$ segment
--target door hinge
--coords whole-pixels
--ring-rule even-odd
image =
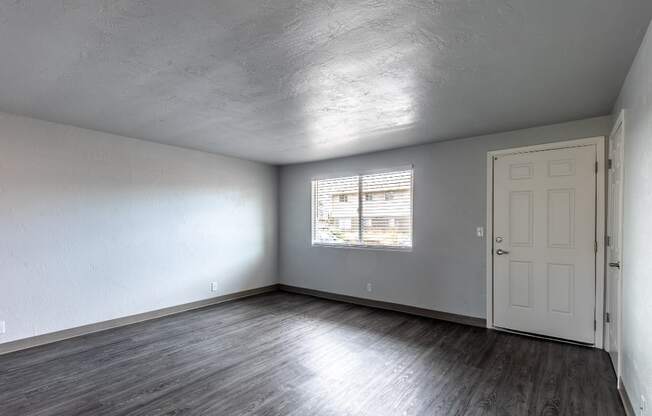
[[[598,251],[598,245],[597,241],[594,241],[594,252],[597,253]]]
[[[612,169],[613,167],[613,161],[612,159],[608,159],[607,164],[608,162],[608,169]]]
[[[598,330],[597,329],[597,322],[598,321],[594,320],[594,331]]]
[[[607,235],[606,237],[605,235],[606,241],[606,246],[609,246],[610,248],[611,244],[611,237]]]
[[[598,168],[598,163],[596,160],[595,165],[595,172],[597,173],[599,171]]]
[[[611,321],[610,313],[606,312],[608,313],[605,313],[605,321],[606,323],[610,323]]]

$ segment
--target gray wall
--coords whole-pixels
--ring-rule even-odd
[[[648,404],[648,415],[652,412],[652,210],[652,25],[651,25],[628,76],[614,110],[615,118],[621,109],[625,109],[625,165],[623,268],[623,379],[635,409],[638,409],[641,395],[645,394]]]
[[[485,317],[485,241],[475,236],[476,226],[485,226],[486,184],[486,153],[491,150],[609,134],[612,119],[608,116],[574,122],[460,140],[431,144],[321,162],[284,166],[280,172],[280,283],[307,288],[398,303],[475,317]],[[310,247],[310,181],[313,176],[413,164],[415,169],[414,248],[412,252],[375,251],[358,249]],[[366,292],[366,282],[373,283],[373,293]]]
[[[0,343],[200,300],[229,293],[277,283],[277,167],[157,144],[21,117],[0,113],[0,320],[6,321],[6,333],[0,336]],[[210,292],[211,281],[218,281],[218,292]]]

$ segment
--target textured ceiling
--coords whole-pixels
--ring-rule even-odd
[[[0,110],[127,136],[279,164],[314,160],[608,114],[652,14],[651,0],[257,0],[101,0],[0,1]]]

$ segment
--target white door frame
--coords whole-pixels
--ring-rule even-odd
[[[606,143],[604,135],[583,139],[573,140],[523,147],[493,151],[487,152],[487,181],[486,188],[487,192],[486,241],[486,304],[487,328],[494,329],[493,304],[494,296],[493,273],[493,186],[494,182],[493,167],[494,157],[512,154],[587,146],[595,146],[597,158],[596,191],[596,236],[597,248],[595,262],[596,279],[595,308],[595,341],[593,345],[596,348],[604,348],[604,303],[605,296],[606,222],[606,170],[605,147]]]

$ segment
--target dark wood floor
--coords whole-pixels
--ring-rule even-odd
[[[615,377],[604,351],[523,337],[288,293],[276,292],[87,336],[0,357],[0,415],[368,415],[624,415],[615,387]]]

